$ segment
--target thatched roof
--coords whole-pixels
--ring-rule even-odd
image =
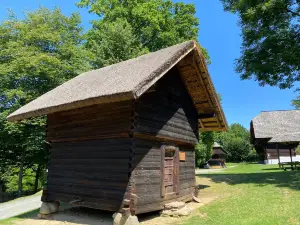
[[[213,155],[216,154],[220,154],[218,155],[223,154],[227,155],[227,151],[226,151],[222,148],[224,147],[219,144],[220,143],[214,142],[213,147]]]
[[[163,76],[173,67],[176,66],[181,74],[190,95],[193,101],[201,119],[213,121],[206,126],[201,122],[200,128],[211,130],[227,130],[227,123],[215,90],[205,64],[205,60],[200,50],[194,41],[189,41],[183,43],[119,63],[99,69],[90,71],[82,74],[70,80],[50,91],[24,106],[8,116],[8,121],[15,121],[43,115],[97,104],[127,100],[132,99],[137,99]],[[189,80],[193,75],[193,69],[198,77],[190,84]],[[190,92],[187,85],[192,85],[193,92]],[[185,69],[189,69],[189,74],[185,73]],[[195,93],[195,86],[197,88]]]
[[[214,141],[213,148],[222,148],[222,147],[219,143],[215,142]]]
[[[287,133],[275,135],[269,142],[272,143],[288,143],[295,142],[293,143],[297,142],[300,143],[300,132],[296,132],[294,133]]]
[[[256,117],[251,121],[251,125],[253,130],[254,138],[271,138],[271,142],[290,142],[296,139],[298,139],[300,131],[300,110],[281,110],[279,111],[271,111],[263,112]]]

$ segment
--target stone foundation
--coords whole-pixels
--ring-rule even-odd
[[[57,212],[58,212],[60,204],[60,203],[56,201],[54,202],[42,202],[42,204],[40,208],[40,213],[38,214],[38,218],[42,219],[47,218],[47,215]]]
[[[137,216],[128,215],[130,216],[123,215],[120,213],[117,213],[113,214],[113,225],[138,225],[140,224],[138,220]]]
[[[175,217],[188,216],[193,211],[183,202],[172,202],[170,203],[165,205],[165,209],[161,212],[161,216],[170,217]]]

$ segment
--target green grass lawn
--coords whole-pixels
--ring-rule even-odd
[[[279,170],[277,165],[241,164],[230,164],[231,167],[221,172],[202,174],[197,177],[197,181],[200,189],[200,198],[213,196],[217,199],[198,209],[200,210],[192,217],[188,219],[182,217],[181,225],[213,225],[217,224],[224,225],[230,224],[231,225],[255,224],[260,225],[275,225],[280,224],[289,225],[300,224],[300,171],[285,171]],[[34,216],[39,212],[36,210],[31,212],[2,221],[0,223],[5,225],[12,224],[18,220]]]
[[[204,185],[200,192],[220,196],[217,200],[199,209],[199,213],[195,216],[189,219],[183,224],[188,225],[203,224],[207,225],[214,224],[220,224],[224,225],[229,224],[255,224],[260,225],[291,224],[300,224],[300,171],[285,171],[279,170],[277,165],[241,164],[232,164],[234,167],[229,168],[222,172],[218,173],[213,173],[201,174],[197,180],[201,185],[201,180],[205,180],[209,181],[209,185]]]

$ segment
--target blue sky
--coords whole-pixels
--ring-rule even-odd
[[[195,3],[197,11],[197,16],[200,20],[200,24],[199,41],[209,52],[212,62],[209,66],[209,70],[215,85],[216,91],[222,95],[222,105],[229,124],[235,123],[239,123],[249,128],[250,120],[262,111],[285,109],[292,109],[290,102],[295,96],[294,90],[281,90],[275,87],[259,87],[256,81],[251,80],[241,81],[238,75],[234,70],[234,60],[239,57],[241,44],[240,29],[237,24],[238,20],[235,15],[225,12],[223,10],[220,0],[182,0],[187,3]],[[22,16],[22,10],[29,11],[36,9],[41,5],[50,8],[57,6],[61,8],[64,13],[68,15],[72,12],[79,12],[82,17],[82,21],[83,25],[86,29],[90,27],[89,21],[97,17],[88,13],[86,9],[80,9],[75,6],[76,0],[1,0],[0,13],[0,20],[4,20],[7,9],[12,9],[18,15]]]

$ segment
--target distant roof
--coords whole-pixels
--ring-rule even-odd
[[[214,141],[213,147],[215,148],[220,147],[218,148],[222,148],[222,147],[219,143],[215,142]]]
[[[300,142],[300,132],[296,132],[294,133],[287,133],[275,135],[269,142],[272,143],[279,143],[296,142]]]
[[[262,112],[252,120],[253,132],[255,138],[272,138],[271,140],[273,143],[275,139],[276,140],[282,142],[288,142],[294,138],[298,137],[298,133],[300,133],[300,110],[278,110],[276,111],[264,111]]]
[[[227,122],[206,66],[204,57],[194,41],[189,41],[135,58],[102,68],[84,73],[66,82],[29,103],[8,116],[8,121],[15,121],[33,117],[102,103],[122,101],[132,99],[137,99],[171,69],[172,67],[177,66],[185,84],[190,84],[192,79],[191,91],[188,90],[200,117],[201,114],[204,121],[199,120],[199,127],[205,130],[226,130],[228,126]]]

